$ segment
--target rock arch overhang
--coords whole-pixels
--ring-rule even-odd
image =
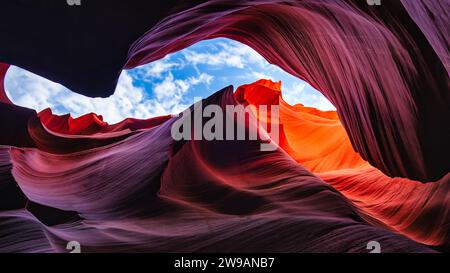
[[[130,68],[156,60],[201,40],[217,37],[227,37],[251,46],[270,62],[278,65],[286,71],[307,81],[324,94],[335,106],[355,149],[372,164],[390,176],[401,176],[426,182],[439,179],[449,172],[448,156],[450,149],[448,126],[450,122],[449,57],[449,0],[399,1],[383,1],[381,6],[369,6],[366,1],[346,0],[306,0],[299,1],[167,1],[157,6],[147,1],[96,1],[84,2],[82,8],[68,7],[63,1],[49,5],[46,1],[21,1],[5,4],[0,22],[4,26],[1,30],[0,61],[20,66],[64,85],[76,92],[91,96],[107,96],[112,93],[121,69]],[[27,111],[1,103],[2,114],[25,116]],[[24,144],[7,134],[0,139],[3,145],[26,145],[27,137],[23,137]],[[1,118],[0,125],[6,130],[21,127],[10,120]],[[19,12],[29,20],[17,22]],[[1,70],[2,80],[8,66],[3,65]],[[3,89],[1,100],[7,102]]]

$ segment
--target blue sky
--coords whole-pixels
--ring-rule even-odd
[[[177,114],[194,103],[194,97],[205,97],[231,84],[236,88],[240,85],[250,83],[262,78],[271,79],[275,81],[282,81],[283,98],[290,104],[300,103],[324,110],[334,110],[333,105],[319,92],[303,81],[285,72],[276,66],[270,64],[256,52],[249,47],[231,40],[220,38],[200,42],[188,48],[169,55],[162,59],[146,65],[122,72],[114,95],[107,98],[90,98],[77,94],[58,84],[17,67],[10,67],[5,79],[5,85],[9,98],[16,104],[40,111],[50,106],[55,114],[63,114],[70,113],[75,117],[92,112],[103,115],[104,120],[110,123],[116,123],[127,117],[148,118],[165,114]]]

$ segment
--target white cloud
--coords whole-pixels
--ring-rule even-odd
[[[319,97],[318,95],[317,100],[316,104],[315,102],[315,107],[318,109],[326,111],[329,110],[336,110],[335,106],[327,99],[325,97],[321,96]]]
[[[246,75],[254,80],[263,79],[268,79],[274,81],[278,81],[275,79],[277,78],[272,75],[265,74],[260,72],[252,71],[252,72]]]
[[[154,85],[153,91],[155,95],[158,100],[162,100],[166,98],[172,98],[176,100],[177,99],[181,97],[189,88],[189,86],[185,81],[181,80],[175,80],[172,73],[168,73],[170,74],[161,82]]]
[[[282,87],[283,94],[283,98],[288,104],[294,105],[300,103],[304,105],[309,107],[313,107],[325,111],[332,110],[336,110],[333,104],[321,94],[310,86],[307,82],[296,82],[290,87]]]
[[[7,94],[15,104],[41,111],[46,108],[50,107],[55,114],[62,114],[71,113],[72,117],[77,117],[87,113],[93,112],[102,115],[105,121],[112,123],[118,122],[128,117],[145,118],[162,115],[181,112],[190,105],[182,102],[187,100],[184,96],[191,86],[203,83],[209,84],[214,77],[204,72],[197,77],[190,77],[185,80],[176,80],[171,73],[161,82],[154,85],[155,98],[149,99],[144,89],[133,85],[133,79],[127,71],[123,71],[120,76],[117,87],[114,94],[107,98],[90,98],[73,92],[61,85],[50,81],[44,78],[17,67],[11,67],[6,75],[5,84],[7,90],[13,90]]]
[[[199,94],[194,92],[193,87],[201,89],[202,85],[209,85],[213,83],[214,76],[201,71],[197,65],[201,64],[206,65],[212,71],[218,71],[217,78],[224,79],[223,84],[234,84],[236,88],[238,84],[249,83],[261,78],[278,81],[283,72],[280,68],[270,64],[254,50],[247,46],[236,42],[220,39],[217,43],[206,43],[206,47],[196,47],[169,55],[160,60],[121,73],[115,93],[107,98],[91,98],[72,92],[63,86],[16,67],[11,67],[7,74],[5,83],[9,96],[13,102],[19,105],[40,111],[49,107],[57,114],[63,114],[70,113],[75,117],[92,112],[103,115],[105,121],[112,123],[118,122],[128,117],[143,118],[148,118],[161,115],[179,113],[188,107],[194,102],[191,97]],[[283,98],[291,104],[299,103],[325,110],[335,109],[330,102],[314,89],[300,80],[292,83],[289,77],[290,89],[283,81]],[[216,84],[210,92],[215,91],[223,87]]]
[[[13,90],[14,92],[7,92],[10,99],[20,105],[39,110],[45,109],[49,103],[48,98],[53,94],[60,92],[61,86],[55,83],[49,81],[42,77],[31,77],[31,73],[28,73],[24,70],[12,66],[8,71],[5,81],[6,90]]]
[[[201,64],[205,64],[215,66],[222,65],[226,65],[231,67],[242,68],[244,67],[244,65],[240,57],[241,56],[231,56],[225,51],[220,52],[216,54],[208,53],[200,53],[195,51],[189,50],[185,50],[184,55],[185,59],[191,64],[196,65]]]
[[[303,83],[294,83],[291,88],[286,87],[282,86],[282,93],[283,99],[287,102],[292,105],[300,102],[300,97],[304,97],[305,95],[303,94],[306,87],[306,83],[301,82]]]
[[[184,64],[179,61],[178,62],[172,61],[171,60],[172,55],[168,54],[170,55],[168,55],[161,59],[145,65],[135,68],[135,70],[141,72],[139,76],[144,77],[152,77],[161,78],[162,74],[173,69],[178,68],[182,68]]]
[[[213,76],[206,73],[199,73],[201,74],[197,77],[189,77],[188,80],[190,84],[194,85],[202,83],[204,83],[208,85],[210,84],[214,77]]]
[[[186,60],[189,64],[195,65],[202,64],[213,66],[218,66],[223,65],[236,68],[243,69],[247,65],[251,64],[255,65],[259,65],[261,67],[265,67],[269,65],[266,60],[255,51],[246,45],[235,42],[220,42],[217,46],[217,52],[199,52],[194,50],[186,49],[183,51],[183,55]]]
[[[159,114],[163,114],[178,113],[182,111],[191,105],[194,101],[190,101],[186,98],[186,94],[190,87],[193,86],[204,83],[209,85],[213,78],[214,77],[206,73],[202,73],[197,77],[190,77],[184,80],[176,79],[174,78],[173,74],[169,72],[165,79],[161,82],[153,85],[153,91],[156,98],[153,102],[149,102],[151,106],[157,109]],[[184,102],[187,101],[187,104]]]
[[[105,121],[112,123],[120,121],[127,117],[133,117],[142,118],[149,117],[150,113],[148,110],[134,107],[141,102],[145,97],[144,89],[134,86],[130,75],[125,71],[120,75],[117,87],[114,94],[107,98],[90,98],[73,92],[61,85],[50,81],[44,78],[22,69],[15,67],[11,67],[8,71],[5,80],[5,84],[9,96],[13,102],[19,105],[40,111],[46,108],[50,107],[54,113],[59,114],[71,113],[74,118],[87,113],[94,112],[103,116]]]
[[[255,64],[259,66],[261,67],[259,68],[267,68],[271,65],[257,52],[248,46],[237,42],[228,43],[222,42],[218,44],[222,47],[223,51],[227,52],[228,55],[236,56],[240,56],[240,57],[243,61],[243,63],[248,64]]]

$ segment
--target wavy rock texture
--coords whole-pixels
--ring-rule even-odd
[[[424,245],[447,249],[449,240],[448,227],[450,201],[448,176],[437,182],[425,184],[401,178],[389,178],[363,160],[353,149],[335,111],[323,112],[300,105],[290,106],[282,100],[280,84],[262,80],[252,84],[239,87],[233,95],[232,88],[226,88],[207,99],[203,104],[232,105],[280,105],[280,147],[272,152],[260,152],[260,141],[173,141],[170,134],[171,125],[178,117],[165,117],[147,120],[128,120],[115,125],[108,125],[93,113],[73,120],[70,116],[56,116],[46,109],[28,121],[28,130],[35,147],[31,148],[1,148],[2,196],[3,203],[0,215],[2,226],[1,251],[64,251],[65,244],[72,240],[80,241],[84,251],[240,251],[365,252],[368,241],[379,241],[386,252],[428,252],[434,250]],[[255,114],[248,123],[242,124],[247,131],[258,130]]]
[[[363,157],[388,175],[406,177],[422,181],[437,180],[449,172],[448,155],[450,151],[448,130],[442,130],[442,124],[450,124],[449,107],[450,103],[449,78],[445,66],[449,56],[448,30],[449,16],[443,10],[449,10],[450,1],[406,1],[405,7],[400,1],[386,1],[377,9],[371,8],[365,1],[316,0],[312,1],[239,1],[238,5],[225,1],[209,1],[185,11],[173,14],[161,21],[144,35],[131,47],[128,57],[127,68],[158,59],[169,53],[183,48],[203,39],[218,37],[226,37],[237,40],[252,47],[270,62],[278,65],[286,71],[303,79],[319,90],[334,104],[355,148]],[[410,2],[422,2],[417,5]]]
[[[401,178],[390,178],[362,159],[360,155],[353,150],[350,142],[335,111],[323,112],[313,108],[305,107],[301,104],[292,106],[283,101],[281,93],[281,84],[261,80],[250,85],[245,85],[238,88],[236,94],[242,102],[258,105],[276,104],[280,105],[280,128],[281,134],[280,147],[285,151],[296,161],[314,173],[354,203],[362,214],[370,216],[381,222],[389,229],[403,234],[412,239],[428,245],[448,245],[450,238],[448,226],[450,222],[450,173],[437,182],[424,184],[417,181]],[[369,222],[376,223],[368,219]]]
[[[0,46],[0,60],[5,63],[19,65],[86,95],[106,96],[111,94],[120,70],[151,62],[203,39],[227,37],[251,46],[270,62],[307,81],[324,94],[337,107],[337,112],[323,112],[300,105],[291,106],[283,101],[280,84],[264,81],[239,87],[234,94],[230,87],[220,91],[203,102],[222,106],[231,104],[280,105],[280,141],[274,152],[260,152],[260,141],[172,141],[170,127],[179,118],[169,116],[143,120],[128,119],[115,125],[107,125],[99,115],[91,114],[75,119],[68,116],[54,116],[49,109],[39,113],[12,104],[6,96],[2,81],[9,65],[0,64],[0,187],[0,251],[31,252],[65,251],[67,241],[78,240],[84,251],[264,251],[341,252],[366,252],[367,241],[379,241],[384,252],[418,252],[449,251],[450,196],[449,191],[450,118],[448,0],[392,0],[373,7],[362,1],[321,0],[277,1],[247,1],[167,2],[165,7],[125,9],[119,4],[105,11],[103,24],[90,26],[103,3],[89,4],[79,12],[85,21],[71,20],[65,5],[42,10],[41,2],[5,4],[3,20],[9,21],[20,9],[31,19],[40,16],[34,25],[13,24],[7,32],[0,30],[5,39]],[[248,122],[237,121],[249,131],[258,130],[257,114]],[[98,69],[98,77],[88,76]]]

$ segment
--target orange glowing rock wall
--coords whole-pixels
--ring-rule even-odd
[[[450,2],[446,0],[389,0],[378,6],[369,6],[366,1],[347,0],[229,1],[166,1],[157,7],[150,1],[93,1],[75,13],[62,1],[45,10],[43,0],[30,2],[10,1],[2,5],[0,59],[0,252],[64,252],[67,241],[79,241],[84,252],[133,251],[167,251],[176,252],[207,251],[366,252],[367,241],[379,241],[384,252],[422,252],[449,251],[449,191],[450,117],[449,44]],[[148,63],[201,40],[217,37],[231,38],[250,46],[268,60],[320,90],[337,108],[337,112],[323,112],[300,105],[291,106],[283,102],[280,84],[264,81],[239,87],[234,93],[230,86],[204,100],[204,105],[267,104],[280,106],[280,139],[275,151],[260,151],[260,140],[234,141],[174,141],[170,135],[171,125],[179,118],[170,116],[143,120],[127,119],[113,126],[103,122],[101,116],[91,114],[75,119],[68,116],[54,116],[49,109],[39,113],[15,105],[7,98],[3,83],[8,66],[17,65],[68,87],[75,92],[94,97],[112,95],[120,70]],[[239,124],[254,132],[259,116],[255,115],[252,122]],[[11,24],[19,15],[27,18],[32,24]],[[100,10],[104,16],[100,25],[98,19]]]

